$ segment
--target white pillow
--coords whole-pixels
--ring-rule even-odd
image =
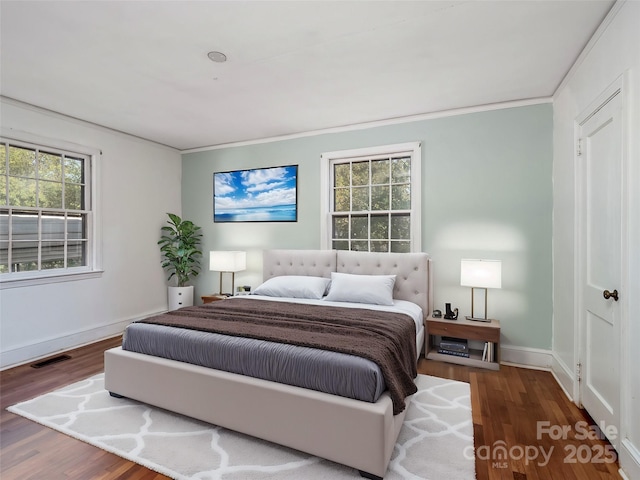
[[[256,289],[253,294],[276,297],[302,298],[315,299],[321,299],[324,295],[330,282],[330,278],[306,276],[277,276],[266,281]]]
[[[330,289],[328,294],[324,299],[328,301],[349,302],[383,305],[393,305],[393,290],[396,278],[396,275],[361,275],[332,272]]]

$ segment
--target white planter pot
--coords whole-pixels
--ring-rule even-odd
[[[194,286],[188,286],[184,287],[168,287],[168,297],[169,311],[176,310],[180,308],[189,306],[193,306],[194,290]]]

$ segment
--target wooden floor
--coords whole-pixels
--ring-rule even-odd
[[[419,366],[420,373],[469,382],[471,387],[477,479],[558,480],[619,479],[617,462],[608,463],[610,446],[593,433],[584,440],[575,438],[588,430],[581,428],[593,424],[590,418],[569,401],[548,372],[504,366],[497,372],[459,366],[421,359]],[[9,406],[103,371],[103,351],[121,343],[120,337],[70,351],[71,359],[38,369],[26,365],[0,372],[1,413],[0,418],[0,477],[4,480],[113,479],[148,480],[168,478],[138,465],[5,411]],[[537,422],[547,422],[552,429],[539,432]],[[564,439],[558,432],[563,427],[570,430]]]

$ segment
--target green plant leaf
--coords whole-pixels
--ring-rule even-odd
[[[202,253],[198,248],[201,240],[202,234],[198,233],[201,228],[197,226],[192,222],[188,220],[183,220],[177,215],[168,212],[169,219],[167,222],[170,226],[163,226],[160,231],[164,232],[157,244],[160,245],[160,250],[163,255],[162,266],[170,274],[168,280],[175,276],[180,287],[185,285],[191,277],[199,275],[200,267],[199,263],[201,259]]]

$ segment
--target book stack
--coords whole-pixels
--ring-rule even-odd
[[[492,342],[486,342],[484,346],[483,356],[482,357],[482,361],[493,362],[494,360],[494,343]]]
[[[445,337],[443,336],[438,346],[438,353],[455,356],[467,358],[469,357],[469,353],[468,342],[466,339],[462,339],[453,337]]]

